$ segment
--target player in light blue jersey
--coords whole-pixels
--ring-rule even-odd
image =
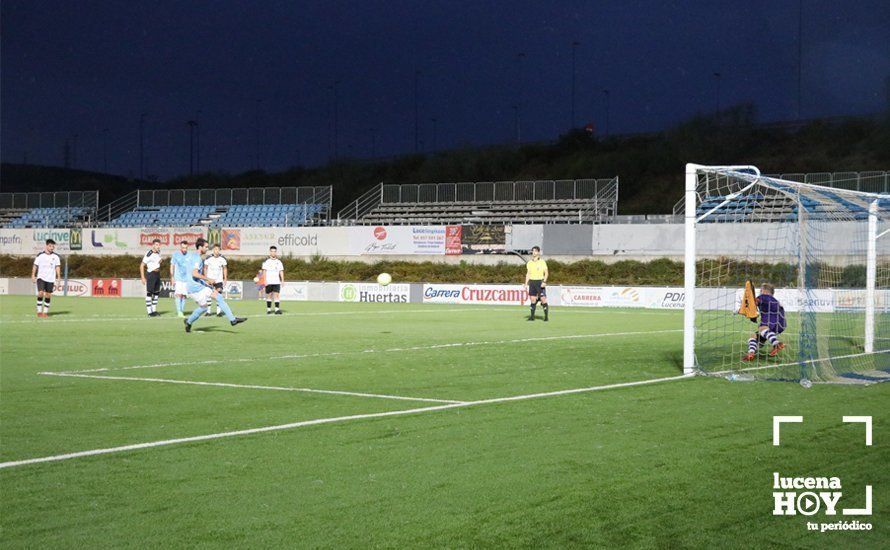
[[[198,306],[184,322],[186,333],[191,332],[192,325],[205,314],[210,305],[211,301],[215,299],[219,307],[226,316],[232,326],[242,323],[248,319],[235,316],[225,301],[222,294],[213,288],[214,280],[203,274],[203,257],[207,251],[207,241],[200,237],[196,242],[196,251],[187,254],[183,262],[191,276],[187,286],[188,295],[197,302]]]
[[[178,317],[184,317],[184,311],[186,300],[188,293],[188,283],[192,280],[191,273],[186,263],[189,253],[187,241],[183,240],[180,244],[180,250],[172,254],[170,266],[170,275],[174,286],[173,292],[176,309]]]

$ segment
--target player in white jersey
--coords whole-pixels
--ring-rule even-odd
[[[204,275],[215,281],[213,287],[218,293],[223,294],[227,277],[227,260],[221,255],[220,244],[214,244],[212,248],[212,254],[204,260]],[[216,316],[219,317],[223,315],[219,302],[216,305]],[[210,308],[208,307],[206,315],[211,316]]]
[[[145,303],[148,316],[153,317],[158,316],[157,309],[158,300],[161,288],[160,267],[162,258],[160,252],[161,243],[159,239],[154,239],[152,243],[152,247],[144,256],[140,264],[140,277],[142,282],[146,287],[146,294]]]
[[[54,251],[56,242],[50,238],[45,241],[45,250],[36,256],[32,269],[32,282],[36,284],[37,290],[37,316],[41,318],[46,318],[50,309],[51,297],[57,280],[61,278],[60,269],[61,263],[60,258]]]
[[[279,300],[281,285],[284,281],[284,267],[281,261],[277,256],[277,247],[271,245],[268,259],[263,262],[262,266],[263,278],[265,282],[265,287],[267,310],[267,315],[273,313],[272,307],[274,301],[274,314],[281,315],[280,304]]]

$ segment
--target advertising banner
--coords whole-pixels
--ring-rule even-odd
[[[106,255],[135,254],[150,247],[152,239],[141,237],[143,230],[130,228],[98,229],[83,230],[89,232],[89,237],[84,236],[84,252]],[[158,232],[151,235],[158,236],[161,240],[163,246],[166,240],[169,244],[169,236],[165,233]],[[145,240],[144,244],[141,239]]]
[[[100,279],[92,279],[91,290],[93,297],[103,297],[120,298],[122,284],[120,278],[104,278]]]
[[[561,286],[560,291],[561,305],[566,306],[591,307],[603,307],[603,289],[600,287],[583,287]]]
[[[48,229],[40,228],[27,230],[31,233],[30,252],[35,254],[45,249],[45,240],[50,239],[56,241],[55,251],[60,254],[71,251],[70,242],[70,229]]]
[[[410,285],[406,284],[391,284],[385,287],[374,283],[340,283],[339,288],[339,301],[346,302],[365,302],[388,303],[409,303]]]
[[[308,300],[308,282],[293,282],[287,281],[281,285],[280,300],[285,301],[304,301]]]
[[[527,289],[522,285],[486,285],[470,284],[466,285],[444,284],[425,284],[423,288],[423,303],[455,304],[519,305],[529,304]]]
[[[444,255],[446,248],[446,226],[368,226],[350,228],[350,241],[351,253],[357,255],[411,255],[415,254]]]
[[[9,293],[9,279],[7,278],[0,278],[0,295],[8,295]]]
[[[90,280],[85,280],[69,279],[67,283],[63,281],[54,289],[54,294],[61,295],[65,295],[71,297],[87,297],[92,295],[92,285]]]
[[[456,225],[450,225],[446,227],[445,255],[460,255],[462,252],[462,226]]]
[[[461,243],[462,249],[462,254],[497,254],[504,253],[506,248],[506,231],[505,226],[489,225],[466,225],[462,227]]]

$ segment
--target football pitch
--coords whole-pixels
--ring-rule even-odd
[[[3,297],[0,302],[0,473],[3,547],[219,546],[378,547],[628,546],[649,547],[889,547],[890,535],[890,383],[863,387],[765,382],[731,383],[719,378],[682,378],[682,312],[553,307],[550,322],[527,322],[525,307],[285,302],[283,316],[265,316],[263,301],[232,302],[233,311],[250,319],[235,328],[219,317],[201,319],[187,335],[169,300],[162,300],[160,318],[146,318],[143,299],[54,298],[50,319],[35,319],[33,297]],[[874,495],[871,532],[808,532],[805,517],[773,517],[773,472],[786,476],[838,476],[849,508],[863,505],[862,487],[872,484]],[[802,415],[805,422],[783,427],[781,447],[772,445],[772,416]],[[844,415],[873,415],[873,446],[864,446],[861,425],[842,423]],[[819,522],[854,518],[819,516]]]

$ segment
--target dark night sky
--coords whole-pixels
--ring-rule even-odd
[[[109,172],[138,175],[140,113],[145,112],[146,173],[168,178],[189,171],[187,120],[200,111],[202,169],[235,173],[253,168],[258,98],[261,167],[270,171],[326,162],[331,152],[331,83],[339,81],[339,149],[341,156],[371,156],[371,128],[377,128],[377,155],[396,155],[414,151],[414,73],[419,70],[420,127],[424,150],[433,147],[433,118],[437,118],[436,147],[442,149],[465,144],[503,143],[514,138],[514,104],[521,100],[523,140],[551,140],[570,126],[572,41],[577,41],[576,121],[579,126],[591,121],[604,130],[604,87],[611,90],[611,132],[660,130],[693,114],[713,111],[717,100],[715,72],[720,72],[721,105],[754,101],[762,120],[788,120],[796,117],[798,0],[662,1],[628,0],[573,2],[351,1],[288,2],[88,1],[3,0],[2,7],[2,140],[4,161],[61,164],[65,139],[78,134],[78,168],[103,170],[102,136],[107,135]],[[890,74],[890,3],[886,0],[803,0],[803,117],[875,113],[886,107]]]

